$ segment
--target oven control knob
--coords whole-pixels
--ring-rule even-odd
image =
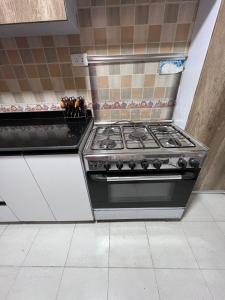
[[[180,157],[177,163],[179,167],[185,169],[187,165],[187,161],[185,159],[181,158]]]
[[[109,162],[105,162],[104,164],[104,168],[106,169],[107,172],[111,167],[111,164]]]
[[[128,164],[129,167],[132,171],[134,169],[136,165],[134,161],[132,159]]]
[[[149,166],[149,162],[146,160],[142,160],[141,163],[142,168],[145,170],[147,170],[148,166]]]
[[[123,167],[123,162],[122,161],[118,161],[116,164],[116,166],[120,171]]]
[[[155,159],[152,164],[154,165],[152,166],[156,169],[160,169],[162,164],[162,162],[160,160],[156,159]]]
[[[194,158],[190,158],[189,161],[190,166],[197,169],[198,168],[200,164],[199,160],[198,160]]]

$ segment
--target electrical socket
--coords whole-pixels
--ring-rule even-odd
[[[87,53],[81,53],[79,54],[71,54],[71,58],[72,66],[88,66],[88,64]]]

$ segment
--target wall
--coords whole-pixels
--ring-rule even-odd
[[[70,60],[70,54],[84,52],[89,54],[110,55],[168,52],[184,52],[188,50],[194,21],[198,5],[198,0],[135,0],[79,0],[78,5],[78,11],[80,26],[80,35],[33,37],[21,37],[4,39],[0,39],[0,93],[1,111],[15,109],[25,109],[21,103],[32,104],[39,109],[45,109],[44,103],[50,103],[55,104],[60,97],[66,95],[83,95],[91,105],[92,98],[97,118],[106,119],[132,118],[136,119],[149,118],[171,118],[179,81],[179,75],[158,75],[158,64],[122,64],[91,67],[89,77],[89,71],[87,67],[72,67]]]
[[[225,40],[225,0],[223,0],[219,12],[215,27],[209,47],[196,92],[190,114],[187,123],[186,130],[209,147],[209,151],[208,156],[204,164],[197,182],[196,189],[207,190],[225,190],[225,75],[225,59],[224,55],[225,51],[225,44],[220,42]]]

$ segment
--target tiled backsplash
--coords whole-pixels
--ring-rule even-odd
[[[87,67],[72,67],[69,54],[85,52],[89,54],[108,55],[156,53],[161,52],[183,52],[188,50],[194,20],[199,0],[82,0],[78,0],[78,13],[80,25],[80,35],[4,38],[0,40],[0,103],[7,104],[25,103],[30,104],[55,103],[63,95],[83,95],[90,104],[93,98],[94,108],[97,116],[102,119],[138,118],[167,118],[171,116],[180,76],[174,75],[157,75],[158,63],[147,63],[104,65],[91,66],[89,71]]]

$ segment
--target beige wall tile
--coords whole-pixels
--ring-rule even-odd
[[[106,11],[105,7],[92,7],[91,12],[92,17],[92,21],[93,27],[98,28],[102,28],[106,26]]]
[[[32,55],[34,59],[35,62],[38,63],[45,63],[46,61],[44,50],[43,48],[35,48],[37,49],[32,49]]]
[[[28,41],[26,37],[16,37],[15,40],[18,48],[29,48]]]
[[[7,56],[8,58],[6,60],[6,64],[7,63],[9,62],[14,65],[17,64],[22,64],[22,61],[18,51],[16,50],[8,50],[7,52]],[[5,62],[5,59],[4,60]],[[8,62],[7,61],[8,60]]]
[[[126,120],[130,120],[131,116],[131,111],[127,109],[123,109],[122,111],[121,109],[121,119],[124,120],[122,119]]]
[[[154,97],[157,98],[164,98],[165,94],[165,88],[163,87],[156,87],[154,90]]]
[[[120,99],[120,89],[110,89],[110,100],[114,101],[113,100],[119,101]]]
[[[140,119],[143,120],[144,119],[145,120],[149,120],[150,119],[150,115],[151,111],[150,109],[140,109]]]
[[[122,27],[121,30],[121,42],[122,44],[126,44],[133,43],[134,37],[134,27],[132,26],[128,26],[126,27]]]
[[[132,99],[131,98],[131,88],[124,88],[122,89],[121,90],[121,99],[126,100]]]
[[[91,12],[90,8],[83,8],[78,10],[79,23],[81,27],[88,27],[92,26],[92,23]]]
[[[136,25],[134,28],[134,43],[137,44],[142,44],[147,43],[148,37],[148,25]]]
[[[53,36],[42,36],[41,39],[43,47],[52,47],[56,46],[54,44]]]
[[[132,88],[132,98],[135,99],[141,99],[142,98],[143,90],[142,88]]]
[[[99,45],[106,44],[106,29],[104,28],[95,28],[94,31],[94,36],[95,44]]]
[[[2,48],[7,49],[16,49],[17,47],[17,46],[16,42],[14,38],[2,38],[1,40]]]
[[[163,26],[162,24],[161,38],[161,42],[174,42],[176,33],[176,24],[164,24]]]
[[[131,120],[134,120],[139,121],[140,119],[140,109],[132,109],[131,112]]]
[[[160,41],[161,31],[161,25],[150,25],[149,27],[148,42],[158,42]]]
[[[109,88],[108,77],[106,76],[98,76],[97,79],[98,88]]]
[[[94,40],[93,29],[91,28],[80,28],[80,36],[81,44],[84,45],[92,45],[94,44]]]
[[[55,77],[59,77],[61,76],[61,72],[59,64],[49,64],[48,67],[50,75],[50,76]]]
[[[172,4],[166,4],[165,8],[164,21],[166,23],[175,23],[177,22],[177,18],[178,14],[179,4],[174,4],[170,3]]]
[[[132,44],[123,44],[125,45],[121,45],[121,54],[126,55],[126,54],[131,55],[134,53],[134,45]]]
[[[173,43],[169,43],[170,42],[166,43],[160,43],[160,52],[165,53],[171,53],[173,50]]]
[[[144,88],[143,91],[143,98],[145,99],[149,99],[153,97],[154,92],[154,88]]]
[[[134,54],[143,54],[147,53],[147,45],[145,44],[134,44]]]
[[[58,59],[61,62],[70,62],[70,52],[68,47],[59,47],[61,48],[56,48]]]
[[[135,6],[124,6],[126,7],[121,7],[121,26],[131,26],[135,24]]]
[[[135,9],[135,24],[137,25],[144,24],[148,24],[149,12],[149,6],[145,5],[139,5],[141,6],[136,6]]]
[[[121,31],[120,27],[116,26],[106,27],[107,43],[109,45],[116,45],[120,44],[121,40]]]
[[[164,15],[165,5],[164,3],[151,3],[149,9],[149,24],[154,25],[159,25],[163,24],[164,19]]]
[[[113,26],[120,25],[120,7],[107,7],[106,10],[107,25],[109,26]]]
[[[188,38],[190,26],[190,24],[178,24],[177,27],[175,40],[178,41],[186,41]]]
[[[150,74],[144,76],[144,87],[154,87],[155,83],[155,75],[148,75]]]
[[[191,2],[181,3],[180,6],[178,16],[178,23],[190,23],[194,20],[197,8],[197,2],[193,1]]]
[[[132,76],[130,75],[123,75],[125,76],[121,76],[121,86],[122,88],[126,88],[131,87],[132,81]]]
[[[109,45],[107,49],[107,54],[110,55],[119,55],[121,53],[121,49],[120,45]]]
[[[135,88],[142,88],[144,84],[144,75],[142,74],[133,74],[132,79],[132,87]]]
[[[109,79],[109,88],[114,89],[120,89],[121,83],[120,76],[118,75],[110,75],[108,81]]]
[[[148,74],[156,74],[158,72],[159,64],[158,62],[147,62],[149,63],[145,63],[145,73]]]

